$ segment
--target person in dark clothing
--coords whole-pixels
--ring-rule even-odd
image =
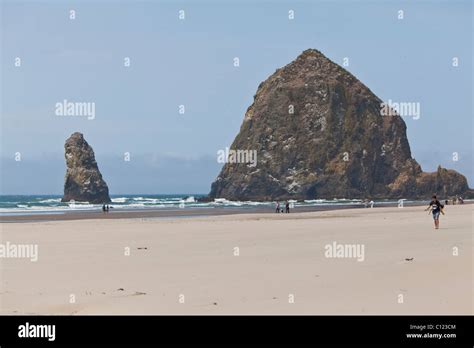
[[[106,207],[106,211],[108,214],[109,210],[109,205],[107,205]]]
[[[102,207],[103,214],[104,213],[106,212],[106,208],[105,203]]]
[[[290,205],[288,201],[285,202],[285,207],[286,213],[289,213],[290,211]]]
[[[424,210],[430,210],[434,219],[435,229],[439,229],[439,217],[440,213],[444,214],[442,210],[445,207],[437,199],[436,195],[433,195],[430,203],[428,207],[428,208]]]

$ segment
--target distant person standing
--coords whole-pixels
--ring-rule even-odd
[[[109,210],[109,205],[107,205],[106,207],[106,211],[108,214]]]
[[[102,209],[102,210],[105,215],[106,209],[106,208],[105,204],[103,204]]]
[[[290,205],[288,201],[288,199],[285,203],[285,205],[286,213],[290,213]]]
[[[437,199],[436,195],[433,195],[430,203],[428,207],[428,208],[424,210],[430,210],[434,219],[435,229],[439,229],[439,216],[441,212],[442,214],[442,210],[444,207]]]
[[[276,203],[276,208],[275,212],[278,213],[280,213],[280,204],[278,200]]]

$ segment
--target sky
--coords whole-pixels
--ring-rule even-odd
[[[65,170],[64,142],[74,132],[81,131],[94,150],[100,170],[112,194],[157,193],[208,193],[222,166],[216,159],[216,152],[230,145],[238,132],[246,110],[251,104],[258,85],[277,69],[291,62],[305,49],[316,48],[339,65],[349,58],[346,68],[383,100],[420,103],[421,118],[406,117],[407,133],[413,156],[425,171],[434,171],[438,165],[459,171],[467,177],[471,188],[474,183],[472,154],[473,114],[473,13],[471,1],[199,1],[23,1],[1,0],[1,101],[0,194],[62,194]],[[95,103],[95,117],[56,115],[56,103],[64,101]],[[239,67],[234,66],[234,57],[239,57]],[[294,19],[289,18],[289,10],[294,11]],[[179,18],[180,10],[184,11],[184,20]],[[179,112],[180,105],[184,105],[184,113]],[[459,65],[452,66],[455,56]],[[124,66],[128,56],[131,65]]]

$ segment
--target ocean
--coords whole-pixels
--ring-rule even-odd
[[[112,209],[123,210],[150,209],[177,209],[210,208],[214,207],[219,208],[239,208],[246,209],[260,207],[274,209],[276,203],[272,202],[230,201],[223,198],[216,199],[210,202],[198,202],[198,199],[206,194],[137,194],[135,195],[111,195],[112,202],[110,205]],[[20,215],[62,213],[70,211],[89,211],[100,210],[103,205],[91,204],[84,202],[61,202],[62,195],[0,195],[0,215]],[[319,199],[307,200],[299,202],[294,201],[290,201],[291,208],[319,206],[324,207],[335,207],[364,206],[364,201],[356,199],[335,198],[333,199]],[[397,200],[381,200],[375,202],[375,206],[385,206],[398,204]],[[405,200],[404,204],[412,204],[418,202]]]

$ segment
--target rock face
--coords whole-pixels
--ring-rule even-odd
[[[288,65],[278,70],[259,86],[252,105],[247,110],[241,129],[230,148],[234,150],[255,150],[257,154],[257,165],[253,166],[248,163],[226,163],[211,188],[209,198],[223,198],[235,200],[311,199],[318,198],[391,198],[428,197],[435,192],[441,195],[471,194],[466,178],[454,171],[440,168],[434,173],[424,173],[418,163],[412,158],[404,120],[399,116],[382,116],[380,99],[350,73],[328,59],[319,51],[310,49],[305,51]]]
[[[93,149],[86,141],[81,133],[75,132],[66,140],[65,147],[65,156],[67,167],[65,179],[63,202],[67,202],[71,200],[80,201],[86,201],[92,204],[101,204],[111,202],[107,185],[103,179],[96,162]]]

